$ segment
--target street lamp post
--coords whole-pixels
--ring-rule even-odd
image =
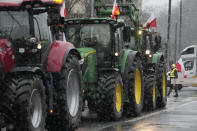
[[[179,31],[180,29],[179,34],[179,46],[178,51],[180,52],[182,48],[182,9],[183,5],[182,4],[182,0],[180,0],[180,27]]]
[[[170,57],[171,53],[170,42],[170,34],[171,20],[171,0],[169,0],[169,4],[168,15],[168,28],[167,37],[168,51],[168,56],[167,61],[168,59],[168,64],[170,64]]]

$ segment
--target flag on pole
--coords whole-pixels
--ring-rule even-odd
[[[65,18],[67,15],[66,8],[65,7],[65,3],[64,1],[60,11],[60,16]]]
[[[185,70],[185,67],[184,67],[182,59],[180,58],[176,64],[176,69],[180,70],[178,71],[181,72],[184,77],[184,78],[188,78],[187,77]]]
[[[153,28],[153,27],[157,27],[157,23],[156,18],[154,14],[152,14],[145,24],[143,26],[144,29]]]
[[[120,15],[120,13],[117,2],[115,1],[117,0],[114,0],[114,3],[112,13],[112,19],[115,19],[115,15],[116,16]]]

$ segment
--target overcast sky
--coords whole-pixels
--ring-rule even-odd
[[[146,9],[151,7],[155,8],[156,11],[160,10],[163,11],[167,11],[168,9],[169,0],[143,0],[143,2],[142,6],[143,10],[147,10]],[[172,4],[173,8],[177,8],[175,7],[179,5],[180,0],[172,0]]]

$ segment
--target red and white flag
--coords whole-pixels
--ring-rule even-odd
[[[117,2],[115,1],[117,0],[114,0],[114,3],[112,13],[112,19],[115,19],[115,15],[116,16],[120,15],[120,13]]]
[[[178,71],[181,72],[184,77],[184,78],[188,78],[187,77],[185,70],[185,67],[184,67],[182,59],[180,58],[176,64],[176,69],[180,70]]]
[[[67,15],[65,6],[65,2],[64,1],[60,11],[60,16],[65,18]]]
[[[145,24],[143,26],[144,29],[153,28],[153,27],[157,27],[157,23],[156,18],[154,14],[152,14]]]

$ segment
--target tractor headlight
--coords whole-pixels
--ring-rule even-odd
[[[119,52],[115,52],[115,54],[114,54],[116,57],[121,55],[120,54]]]
[[[138,33],[138,35],[142,35],[143,31],[141,30],[139,30]]]
[[[81,66],[84,62],[85,61],[83,57],[80,61],[79,59],[79,63]]]
[[[40,50],[42,47],[43,46],[39,43],[37,46],[37,50],[38,48]]]
[[[148,55],[150,54],[150,50],[146,50],[145,52],[147,56]]]
[[[152,54],[149,54],[149,57],[152,58]]]

